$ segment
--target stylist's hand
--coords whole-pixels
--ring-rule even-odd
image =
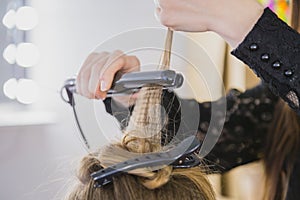
[[[258,0],[154,0],[156,7],[156,15],[162,24],[174,30],[193,32],[214,31],[225,39],[231,46],[235,47],[239,44],[252,28],[263,12],[263,6],[256,1]]]
[[[128,72],[139,71],[140,67],[140,63],[137,57],[133,56],[125,55],[122,51],[118,50],[111,53],[106,52],[96,53],[91,53],[85,61],[80,70],[78,76],[77,74],[76,87],[77,93],[81,94],[81,95],[91,99],[106,99],[107,91],[111,88],[112,82],[116,74],[121,75]]]

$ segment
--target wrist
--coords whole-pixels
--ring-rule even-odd
[[[262,15],[265,8],[260,4],[253,1],[248,2],[248,3],[235,7],[235,9],[226,12],[226,10],[218,16],[220,20],[215,20],[216,22],[212,29],[215,32],[221,36],[231,47],[236,48],[244,39],[247,35],[252,29],[258,20]]]

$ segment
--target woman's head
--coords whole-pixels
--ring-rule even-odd
[[[139,169],[114,177],[112,183],[111,183],[99,188],[94,188],[94,183],[91,177],[91,173],[107,167],[127,160],[136,157],[141,154],[130,151],[132,144],[141,144],[146,147],[143,151],[148,152],[155,147],[151,146],[154,145],[146,139],[132,138],[125,138],[121,143],[109,145],[98,152],[93,154],[90,154],[82,159],[80,168],[78,172],[78,176],[79,182],[68,198],[69,199],[87,200],[110,199],[153,199],[173,199],[214,199],[214,194],[210,184],[200,167],[196,167],[187,169],[173,169],[170,165],[160,169],[146,168]]]

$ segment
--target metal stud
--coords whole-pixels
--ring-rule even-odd
[[[289,77],[293,75],[293,71],[290,69],[284,71],[284,75],[287,77]]]
[[[254,43],[250,45],[250,50],[254,51],[258,49],[258,45],[255,43]]]
[[[261,60],[266,61],[270,60],[269,59],[269,54],[265,53],[266,54],[262,54],[261,59]]]
[[[277,69],[281,67],[281,63],[279,61],[275,61],[272,65],[273,68]]]

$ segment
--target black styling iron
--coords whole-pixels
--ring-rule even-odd
[[[94,181],[94,187],[100,187],[105,185],[113,181],[113,177],[115,177],[123,173],[128,172],[132,170],[146,167],[150,167],[165,166],[170,165],[174,168],[189,168],[197,166],[201,163],[200,162],[199,158],[195,155],[195,151],[198,150],[201,144],[199,140],[194,136],[189,136],[180,143],[173,148],[169,150],[164,152],[154,153],[150,153],[128,160],[98,171],[90,174]]]
[[[138,91],[143,87],[147,85],[157,85],[161,86],[165,89],[170,89],[170,90],[178,88],[182,86],[184,80],[183,75],[176,72],[172,70],[161,70],[159,71],[133,72],[124,74],[120,79],[114,80],[113,84],[111,88],[107,93],[107,97],[110,97],[118,95],[126,95],[131,94]],[[62,92],[65,88],[68,96],[68,101],[63,96],[63,100],[69,103],[73,101],[70,93],[76,92],[76,78],[71,78],[66,80],[62,90]]]

